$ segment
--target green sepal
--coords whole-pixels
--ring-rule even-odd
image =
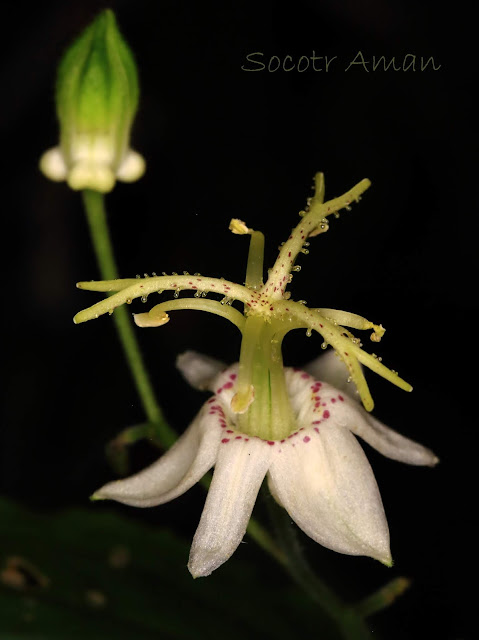
[[[78,135],[101,136],[115,147],[115,160],[119,161],[127,149],[131,125],[138,106],[139,90],[137,71],[133,56],[118,28],[114,13],[108,9],[101,13],[83,32],[65,53],[58,70],[56,93],[57,112],[61,129],[61,146],[67,158],[70,154],[72,144]]]

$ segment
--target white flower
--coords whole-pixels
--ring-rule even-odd
[[[210,389],[214,394],[205,404],[194,421],[173,447],[154,464],[132,477],[105,485],[93,497],[99,499],[111,499],[138,507],[149,507],[166,503],[187,491],[214,465],[215,470],[199,525],[193,540],[188,567],[194,577],[206,576],[223,564],[234,552],[243,538],[260,487],[266,475],[272,494],[304,532],[323,546],[345,554],[371,556],[390,566],[391,562],[388,527],[379,491],[371,467],[355,436],[359,436],[387,457],[410,464],[433,466],[439,461],[430,450],[400,435],[376,420],[360,406],[347,382],[348,370],[332,350],[314,362],[304,371],[285,368],[286,385],[296,425],[289,435],[279,440],[267,440],[244,433],[238,427],[238,415],[231,410],[238,372],[238,364],[223,370],[223,364],[191,352],[179,356],[178,366],[194,387]]]
[[[187,431],[159,461],[131,478],[107,484],[93,497],[113,499],[131,505],[147,507],[162,504],[186,492],[214,465],[215,471],[201,519],[192,544],[189,567],[194,576],[207,576],[229,558],[243,538],[260,487],[266,475],[272,495],[311,538],[329,548],[345,554],[370,556],[391,565],[388,526],[373,472],[355,436],[359,436],[386,456],[411,464],[434,466],[438,460],[431,451],[389,429],[368,414],[374,405],[361,365],[366,366],[407,392],[413,387],[382,363],[380,358],[363,350],[361,342],[348,329],[372,330],[371,341],[379,343],[386,329],[356,314],[329,308],[308,308],[304,301],[293,301],[287,288],[300,266],[294,263],[300,253],[308,254],[309,239],[328,230],[328,217],[358,200],[371,183],[364,179],[340,197],[324,202],[324,175],[315,175],[315,193],[294,230],[280,247],[277,259],[263,282],[264,235],[239,220],[231,220],[230,228],[234,233],[251,237],[244,285],[218,278],[176,273],[142,278],[78,283],[80,288],[114,294],[74,316],[78,324],[114,310],[138,297],[145,301],[152,292],[174,291],[174,299],[161,302],[147,312],[134,315],[139,327],[161,327],[169,322],[168,312],[189,309],[212,313],[227,318],[242,334],[239,365],[227,368],[214,360],[189,353],[179,359],[180,370],[195,387],[208,389],[214,393]],[[308,336],[317,331],[334,350],[302,371],[284,368],[281,349],[285,334],[296,329],[305,329]],[[350,378],[364,407],[350,394]],[[194,291],[194,298],[178,298],[182,290]],[[231,306],[234,300],[243,304],[243,313]],[[209,294],[222,296],[221,301],[203,298]],[[318,273],[315,290],[322,278]]]

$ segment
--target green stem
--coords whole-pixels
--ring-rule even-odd
[[[326,615],[334,624],[345,640],[365,640],[370,637],[370,633],[361,617],[355,610],[348,606],[313,572],[306,559],[302,550],[296,533],[296,529],[286,511],[279,506],[268,492],[264,490],[263,496],[279,541],[280,549],[283,553],[286,561],[283,565],[293,579],[321,608]]]
[[[176,438],[176,434],[166,422],[161,409],[156,399],[135,335],[130,317],[125,307],[118,307],[112,316],[128,363],[129,368],[146,415],[166,447],[172,445]],[[89,189],[82,192],[84,205],[97,260],[102,278],[108,280],[118,279],[118,274],[109,233],[106,213],[104,205],[104,196],[100,193]]]
[[[368,617],[388,607],[409,588],[411,584],[411,580],[405,577],[402,576],[395,578],[378,590],[355,605],[354,608],[357,614],[364,618]]]

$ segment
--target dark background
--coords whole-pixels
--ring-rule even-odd
[[[75,327],[71,317],[99,297],[75,289],[75,282],[99,277],[78,195],[43,178],[36,167],[40,154],[58,141],[53,95],[56,64],[66,47],[103,7],[114,8],[123,33],[136,54],[143,94],[131,142],[148,160],[146,177],[132,186],[118,185],[106,200],[121,276],[187,270],[243,282],[248,242],[227,232],[230,218],[238,217],[266,234],[266,265],[272,265],[279,243],[285,240],[308,196],[314,172],[325,171],[327,198],[339,195],[365,176],[374,183],[359,205],[332,222],[329,233],[314,239],[292,286],[293,297],[314,306],[347,309],[382,323],[388,330],[376,352],[415,387],[409,395],[370,374],[376,416],[401,432],[433,448],[442,461],[435,470],[411,467],[385,459],[368,448],[388,516],[395,566],[391,571],[368,559],[340,556],[302,538],[313,567],[348,599],[357,599],[396,575],[411,576],[414,587],[390,609],[371,620],[371,628],[386,638],[472,638],[474,595],[467,582],[473,571],[478,522],[474,487],[477,436],[471,408],[477,385],[475,318],[477,236],[473,232],[476,208],[471,87],[476,73],[467,25],[472,21],[458,2],[443,10],[436,4],[374,0],[359,3],[330,1],[205,3],[203,2],[46,2],[26,10],[22,3],[6,3],[2,61],[3,236],[4,280],[4,415],[0,435],[0,491],[42,511],[86,504],[90,493],[113,475],[104,457],[104,445],[120,430],[144,419],[109,317]],[[182,432],[200,406],[202,395],[189,389],[174,368],[175,356],[188,347],[230,362],[237,359],[239,342],[234,329],[213,315],[178,313],[161,329],[137,333],[169,423]],[[173,528],[190,539],[196,528],[205,494],[197,487],[174,503],[149,511],[91,505],[92,509],[108,508]],[[338,56],[327,72],[245,72],[246,54],[260,51],[269,56]],[[405,54],[434,58],[438,71],[343,71],[360,49],[366,59],[383,55],[401,65]],[[321,339],[297,334],[285,341],[285,364],[300,365],[320,354]],[[263,579],[288,580],[252,543],[242,546],[230,562],[241,562],[241,555],[255,557]],[[132,450],[132,469],[140,468],[158,454],[142,443]]]

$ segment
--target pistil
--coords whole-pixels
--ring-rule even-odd
[[[324,176],[321,172],[315,176],[315,186],[316,192],[310,203],[309,210],[301,220],[282,247],[268,279],[261,292],[264,296],[271,300],[278,300],[283,297],[295,260],[309,237],[316,235],[323,230],[327,230],[327,216],[337,212],[341,209],[346,208],[354,201],[358,201],[360,197],[369,187],[371,183],[368,179],[364,179],[343,195],[323,204],[324,192]]]
[[[84,290],[107,292],[116,292],[116,293],[80,312],[74,318],[74,322],[78,324],[98,317],[103,314],[113,312],[115,308],[125,303],[129,303],[136,298],[146,299],[149,294],[160,291],[171,290],[177,292],[184,290],[189,290],[201,293],[215,293],[223,295],[228,298],[238,300],[249,306],[260,297],[256,292],[241,285],[222,279],[199,276],[177,275],[170,275],[142,278],[138,279],[114,280],[98,282],[77,282],[77,287]]]

